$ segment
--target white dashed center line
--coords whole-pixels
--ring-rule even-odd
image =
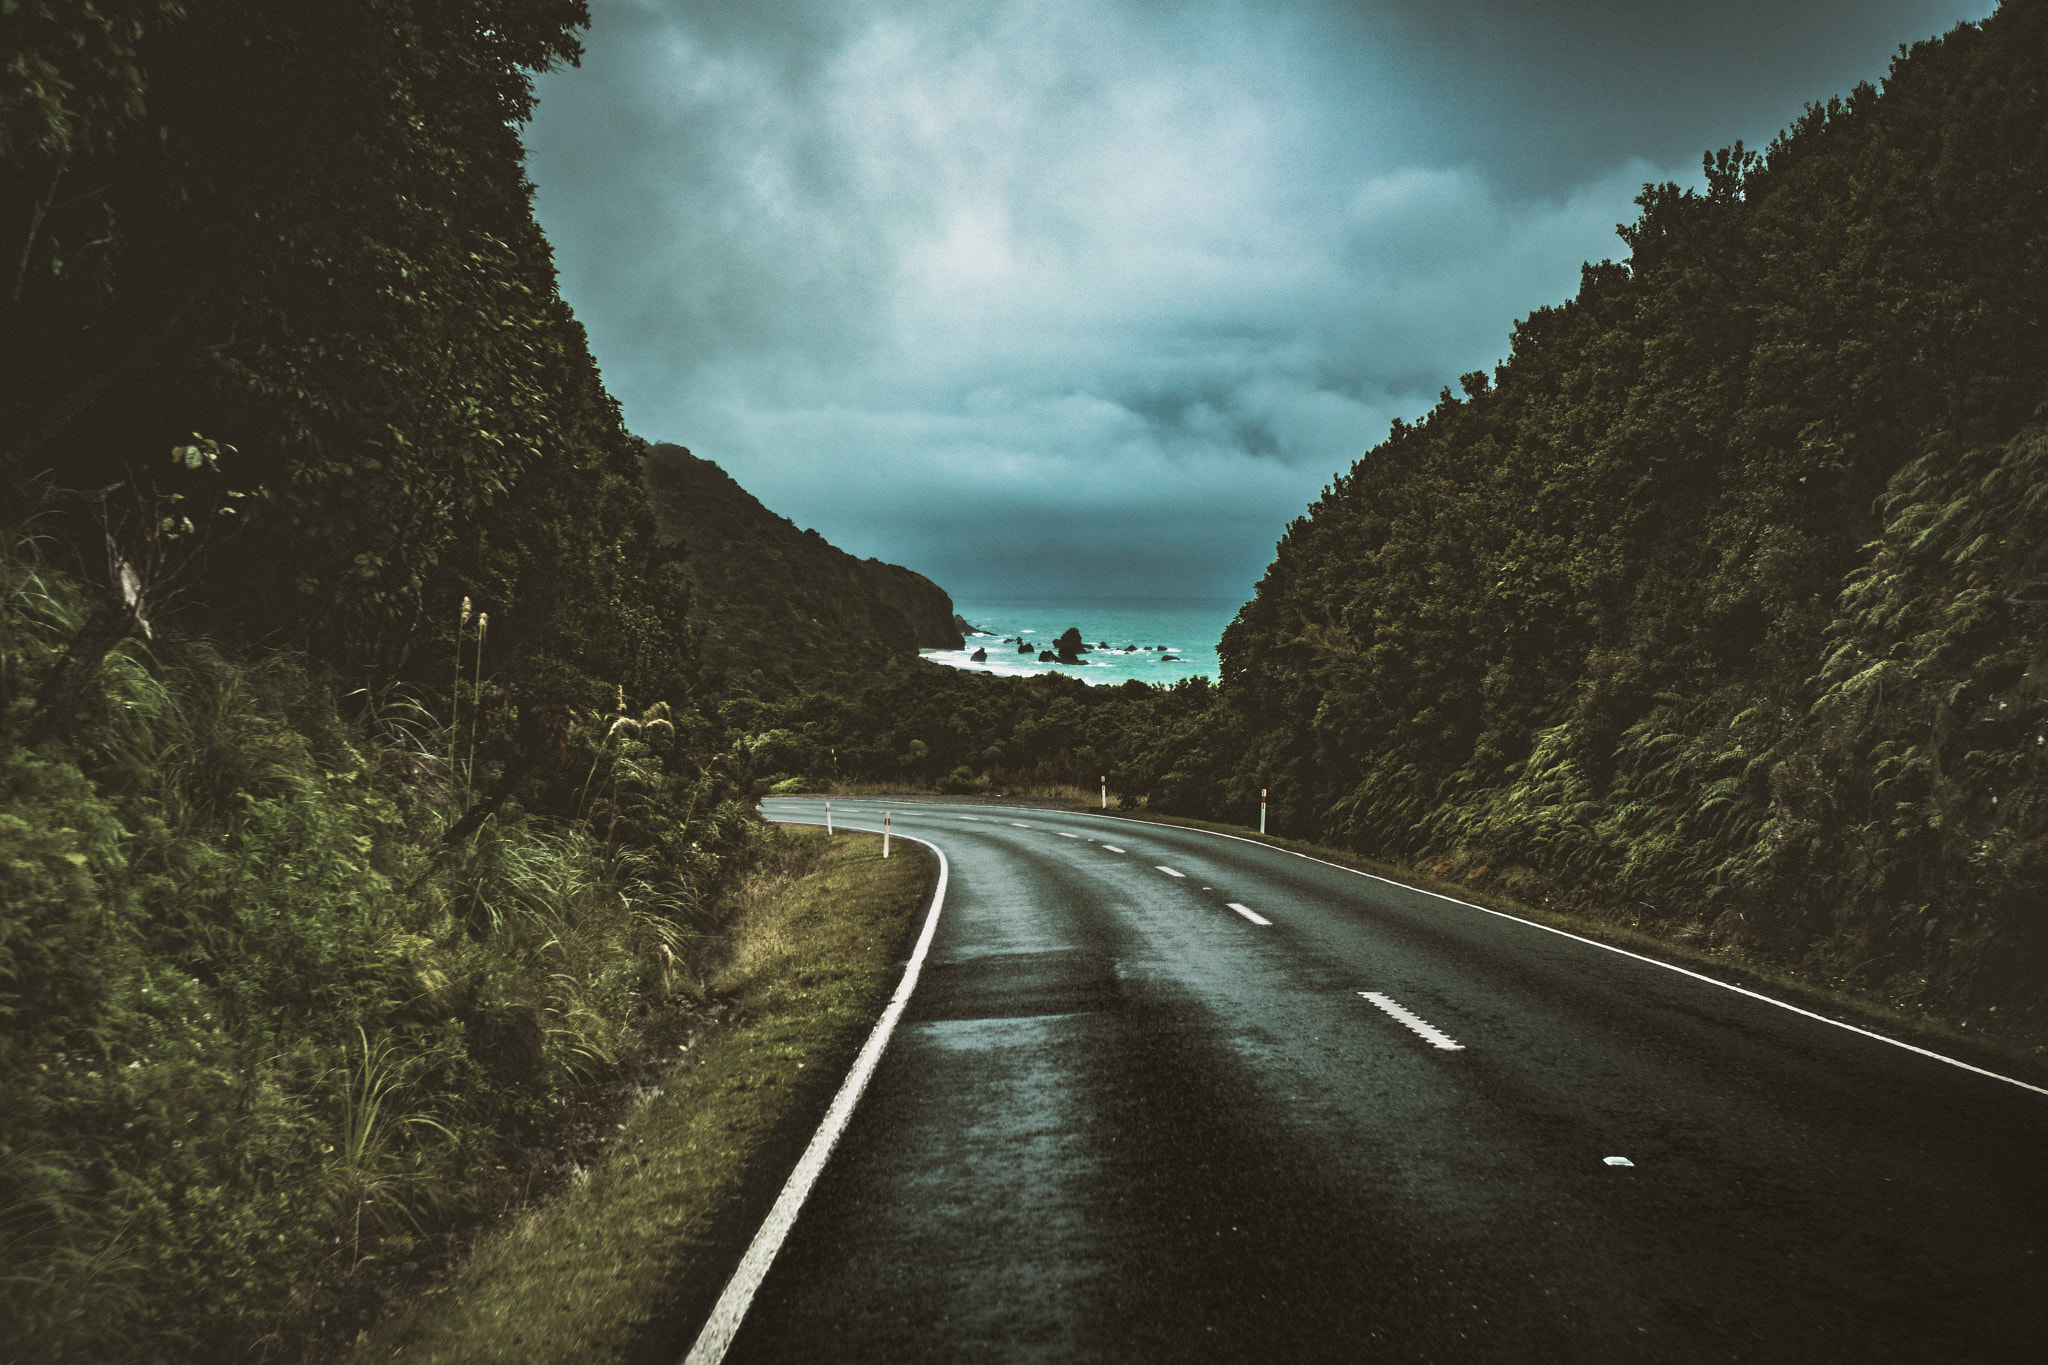
[[[1020,828],[1032,828],[1029,824],[1022,822],[1009,822],[1014,826]]]
[[[1124,849],[1117,847],[1104,844],[1100,846],[1109,852],[1120,854],[1126,853]]]
[[[1381,1009],[1439,1049],[1446,1050],[1463,1050],[1463,1046],[1412,1013],[1388,996],[1374,992],[1358,992],[1361,996]]]
[[[1157,869],[1170,876],[1177,878],[1184,878],[1185,874],[1164,865],[1156,865]]]
[[[1076,834],[1068,832],[1060,831],[1058,833],[1060,837],[1077,838],[1081,837]]]
[[[1250,910],[1247,906],[1239,903],[1231,902],[1227,906],[1253,924],[1259,926],[1270,926],[1271,921]]]
[[[959,816],[960,820],[979,822],[979,817],[965,816]]]

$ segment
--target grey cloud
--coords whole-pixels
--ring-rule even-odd
[[[684,0],[597,0],[584,68],[547,76],[528,140],[539,213],[556,247],[564,288],[635,431],[715,458],[770,506],[855,551],[908,563],[951,587],[1243,594],[1284,526],[1331,476],[1461,373],[1499,359],[1513,318],[1574,291],[1580,262],[1618,252],[1612,233],[1644,179],[1688,178],[1706,145],[1766,137],[1808,100],[1880,72],[1891,47],[1988,7],[1872,0],[1847,27],[1826,4],[1741,4],[1710,21],[1697,6],[1137,3],[689,3]]]
[[[1469,160],[1513,193],[1537,193],[1633,156],[1668,166],[1696,167],[1701,152],[1742,138],[1757,146],[1812,102],[1847,92],[1857,81],[1880,79],[1897,48],[1991,13],[1994,0],[1560,0],[1536,5],[1525,0],[1330,0],[1309,3],[1337,82],[1367,53],[1399,52],[1410,81],[1431,91],[1431,105],[1452,115],[1415,125],[1415,147],[1429,155]]]

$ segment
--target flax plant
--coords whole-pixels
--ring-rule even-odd
[[[468,764],[465,774],[465,789],[473,784],[477,742],[478,723],[481,710],[481,672],[488,629],[489,616],[487,612],[479,612],[477,618],[477,640],[471,698],[471,728],[468,753]]]
[[[448,740],[448,766],[449,782],[452,788],[455,779],[462,704],[461,687],[463,663],[462,657],[463,637],[472,614],[472,599],[466,594],[462,600],[455,643],[455,659]]]
[[[384,1169],[394,1131],[414,1127],[435,1129],[454,1142],[457,1136],[440,1122],[419,1113],[389,1113],[406,1082],[415,1059],[402,1055],[398,1040],[387,1032],[373,1042],[361,1024],[356,1029],[359,1047],[357,1063],[343,1075],[339,1129],[334,1149],[336,1172],[343,1184],[343,1199],[352,1204],[352,1256],[361,1257],[361,1227],[364,1208],[383,1199],[404,1214],[405,1206],[397,1197],[404,1188],[423,1179],[419,1172],[394,1174]]]

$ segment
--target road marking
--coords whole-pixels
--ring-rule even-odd
[[[1388,996],[1375,992],[1358,992],[1361,996],[1381,1009],[1439,1049],[1446,1050],[1463,1050],[1463,1046],[1412,1013]]]
[[[1185,874],[1165,865],[1155,865],[1157,869],[1170,876],[1177,878],[1184,878]]]
[[[960,816],[959,819],[967,821],[979,822],[980,817],[966,816]]]
[[[1664,969],[1860,1036],[2041,1095],[2048,1095],[2048,1089],[1832,1018],[1698,972],[1544,924],[1389,878],[1278,846],[1266,840],[1183,826],[1165,826],[1249,844],[1506,920]],[[1107,816],[1130,824],[1153,823],[1129,817]]]
[[[1077,834],[1061,831],[1059,831],[1058,834],[1062,837],[1075,838],[1077,839],[1081,837]]]
[[[1125,853],[1125,849],[1105,844],[1100,846],[1107,851],[1114,853],[1121,854]]]
[[[1021,828],[1032,828],[1029,824],[1022,822],[1016,822],[1012,821],[1011,824],[1016,827]]]
[[[1635,1164],[1628,1158],[1620,1156],[1608,1156],[1603,1159],[1604,1164],[1610,1166],[1631,1167]]]
[[[1249,909],[1248,907],[1240,903],[1229,902],[1228,907],[1255,925],[1264,927],[1270,926],[1272,922]]]
[[[729,1347],[755,1295],[871,1077],[917,983],[939,921],[949,877],[949,864],[943,850],[925,840],[903,835],[930,848],[939,858],[939,873],[930,910],[899,985],[834,1098],[824,1118],[718,1300],[683,1365],[717,1365]]]

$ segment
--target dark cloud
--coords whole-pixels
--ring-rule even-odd
[[[1574,291],[1580,261],[1618,253],[1612,233],[1644,179],[1691,179],[1705,147],[1766,139],[1810,101],[1880,75],[1894,47],[1989,11],[1984,3],[1654,5],[1481,3],[1116,4],[1034,0],[987,4],[597,0],[584,68],[547,76],[529,143],[539,206],[572,300],[633,429],[717,460],[772,507],[854,551],[908,563],[956,590],[1244,594],[1284,526],[1333,474],[1462,373],[1499,359],[1513,318]]]
[[[1632,157],[1667,166],[1695,166],[1703,150],[1742,140],[1764,142],[1808,103],[1848,92],[1858,81],[1880,79],[1897,48],[1989,14],[1994,5],[1943,0],[1718,0],[1714,3],[1674,3],[1669,0],[1571,0],[1567,3],[1533,3],[1529,0],[1384,0],[1344,3],[1310,5],[1326,43],[1333,81],[1345,71],[1367,71],[1367,54],[1398,51],[1409,89],[1423,90],[1437,117],[1416,122],[1414,148],[1483,167],[1492,181],[1518,193],[1540,193]],[[1361,100],[1374,93],[1369,81],[1350,86]]]

